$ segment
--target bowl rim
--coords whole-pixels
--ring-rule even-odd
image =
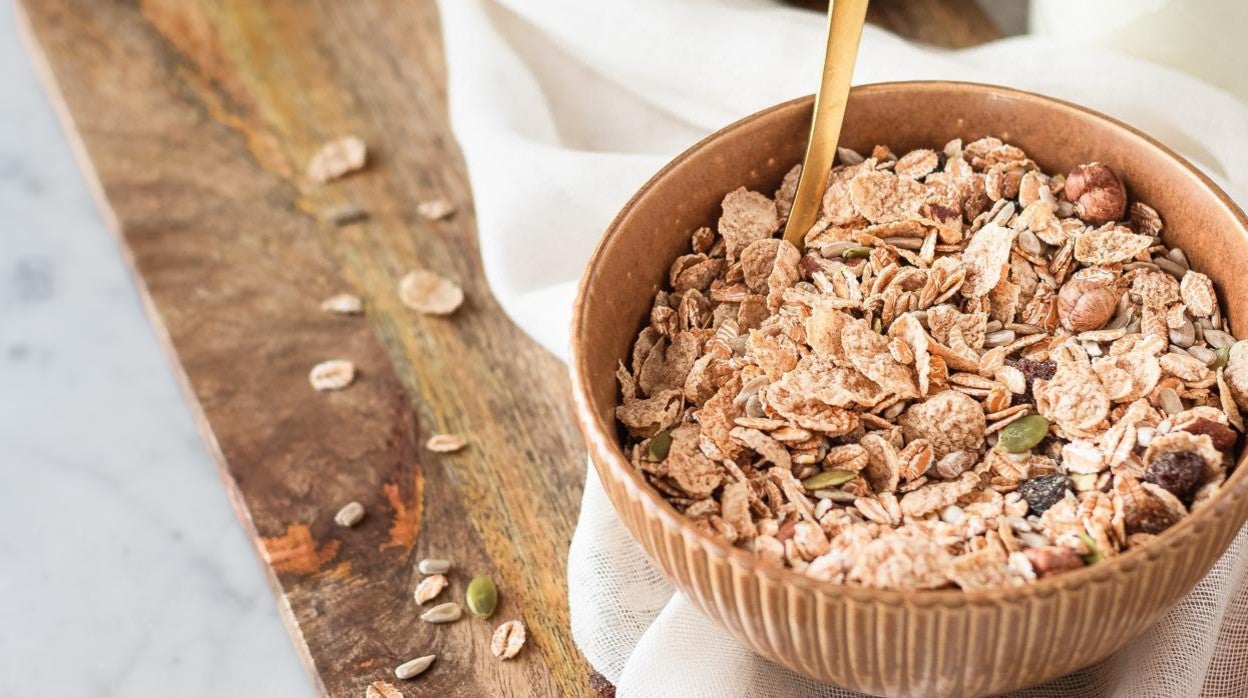
[[[1225,513],[1248,493],[1248,466],[1244,466],[1248,445],[1240,449],[1234,471],[1205,505],[1150,541],[1107,559],[1102,563],[1017,586],[970,591],[958,589],[912,590],[882,589],[815,579],[789,567],[767,562],[754,553],[732,545],[693,526],[631,466],[619,442],[616,427],[600,417],[590,405],[585,344],[580,339],[586,325],[586,295],[591,281],[603,264],[602,251],[619,232],[620,226],[637,202],[680,164],[727,134],[773,114],[813,103],[813,94],[771,106],[724,126],[687,148],[648,179],[619,210],[595,246],[579,283],[571,321],[569,371],[577,422],[595,465],[610,470],[647,512],[689,542],[695,543],[707,554],[756,575],[814,594],[844,596],[851,600],[910,606],[939,606],[990,605],[1078,590],[1092,584],[1103,584],[1163,555],[1164,551],[1184,546],[1217,516]],[[1231,233],[1248,245],[1248,217],[1213,180],[1176,152],[1139,130],[1119,120],[1083,106],[1033,92],[985,83],[938,80],[918,80],[873,83],[853,86],[850,97],[892,92],[925,92],[938,89],[982,96],[997,96],[1044,105],[1069,115],[1099,120],[1146,147],[1154,149],[1173,163],[1176,173],[1191,178],[1240,225]]]

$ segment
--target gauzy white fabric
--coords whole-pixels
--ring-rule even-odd
[[[764,0],[441,0],[452,122],[466,159],[473,189],[485,272],[492,289],[510,317],[550,351],[565,357],[572,298],[587,257],[611,218],[645,179],[696,139],[749,113],[811,91],[819,76],[825,22],[819,15]],[[849,692],[812,681],[760,659],[702,616],[664,580],[619,522],[592,468],[588,472],[579,524],[569,553],[570,603],[574,637],[589,661],[627,696],[842,696]],[[1248,185],[1248,106],[1185,75],[1106,52],[1058,46],[1039,39],[1021,37],[957,52],[918,47],[870,26],[862,39],[855,83],[910,79],[960,79],[1009,85],[1067,99],[1110,114],[1148,132],[1198,163],[1243,202]],[[1100,665],[1026,693],[1030,695],[1174,696],[1248,695],[1248,582],[1248,533],[1241,532],[1229,551],[1189,597],[1142,637]]]

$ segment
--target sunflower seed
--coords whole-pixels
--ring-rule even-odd
[[[1165,257],[1155,257],[1153,262],[1158,268],[1177,279],[1181,279],[1186,273],[1187,269],[1183,267],[1171,260]]]
[[[985,341],[984,346],[989,348],[994,347],[1001,346],[1012,343],[1017,338],[1015,332],[1011,330],[999,330],[999,331],[988,333],[985,337]]]
[[[345,315],[355,315],[362,312],[362,302],[360,298],[352,294],[343,293],[328,298],[321,302],[320,309],[326,312]]]
[[[436,655],[427,655],[409,661],[399,666],[395,669],[395,674],[398,678],[406,680],[414,678],[427,670],[436,658]]]
[[[1195,329],[1190,319],[1184,313],[1183,324],[1178,328],[1173,328],[1169,329],[1169,336],[1170,342],[1184,348],[1190,347],[1195,341]]]
[[[330,207],[321,214],[322,219],[331,223],[337,226],[343,226],[362,221],[367,219],[368,215],[364,210],[353,204],[349,203],[345,203]]]
[[[1160,405],[1167,414],[1173,415],[1183,411],[1183,405],[1181,400],[1175,391],[1169,387],[1165,387],[1158,391],[1157,396]]]
[[[429,438],[426,443],[426,448],[437,453],[451,453],[459,450],[465,447],[466,443],[463,438],[453,434],[438,434]]]
[[[518,619],[502,623],[493,634],[490,647],[493,654],[502,660],[506,660],[515,656],[524,645],[526,638],[526,631],[524,626]]]
[[[1209,366],[1217,360],[1217,355],[1215,351],[1204,346],[1196,345],[1187,349],[1187,353],[1201,361]]]
[[[448,583],[446,577],[442,574],[433,574],[421,580],[414,589],[414,599],[419,605],[423,605],[434,598],[444,590]]]
[[[1185,269],[1190,269],[1190,264],[1184,252],[1179,248],[1175,247],[1169,251],[1168,258],[1176,264]]]
[[[1224,346],[1229,346],[1235,343],[1235,338],[1231,335],[1218,329],[1206,329],[1204,332],[1204,337],[1207,343],[1216,350],[1217,349]]]
[[[365,510],[362,504],[356,501],[352,501],[345,505],[335,514],[334,519],[335,523],[342,527],[353,527],[359,523],[365,516]]]
[[[850,240],[842,240],[823,245],[820,249],[820,254],[826,259],[830,259],[838,257],[846,250],[857,245],[855,242]]]
[[[457,621],[462,615],[462,610],[459,605],[453,602],[445,602],[430,609],[421,614],[420,619],[429,623],[447,623]]]
[[[422,559],[418,564],[418,570],[422,575],[445,574],[450,570],[452,564],[448,561],[443,559]]]

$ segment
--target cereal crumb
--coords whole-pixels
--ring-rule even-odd
[[[364,166],[366,157],[366,147],[363,141],[355,136],[345,136],[324,144],[313,156],[309,162],[307,170],[308,177],[314,182],[323,183],[339,178]]]

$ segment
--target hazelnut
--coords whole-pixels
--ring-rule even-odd
[[[1058,295],[1057,307],[1059,319],[1063,327],[1074,334],[1101,328],[1114,316],[1119,298],[1119,293],[1114,285],[1095,278],[1072,278],[1063,285]]]
[[[1119,220],[1124,216],[1127,205],[1127,195],[1124,185],[1112,169],[1103,164],[1095,162],[1077,166],[1067,176],[1065,184],[1065,196],[1076,205],[1076,211],[1080,218],[1087,223],[1098,226],[1110,222]]]

